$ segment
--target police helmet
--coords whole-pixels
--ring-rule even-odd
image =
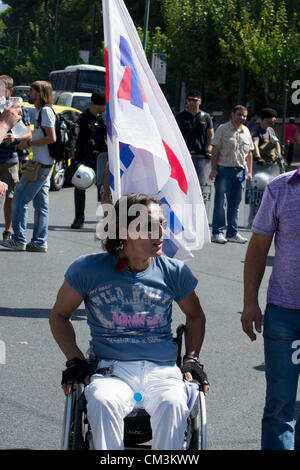
[[[72,178],[71,183],[78,189],[85,190],[92,186],[94,184],[96,176],[94,170],[91,168],[82,164],[77,168]]]
[[[261,172],[254,175],[252,181],[252,188],[258,190],[264,190],[267,184],[268,184],[270,180],[270,176],[265,173]]]

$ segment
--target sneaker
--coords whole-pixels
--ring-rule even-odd
[[[83,228],[84,224],[84,221],[78,219],[74,219],[73,223],[71,224],[71,228],[74,229],[79,229]]]
[[[235,236],[231,237],[229,237],[227,238],[228,242],[231,242],[243,244],[248,242],[248,239],[244,237],[242,237],[238,232]]]
[[[41,252],[45,253],[47,252],[47,248],[45,247],[40,247],[33,242],[31,242],[26,245],[26,251],[35,252]]]
[[[220,244],[224,244],[228,241],[227,240],[222,233],[218,233],[216,234],[212,234],[211,239],[212,242]]]
[[[8,231],[10,230],[5,230],[3,233],[3,240],[11,240],[12,238],[12,232]]]
[[[6,248],[20,251],[24,251],[25,249],[25,245],[23,245],[13,240],[2,240],[4,241],[0,241],[0,245]]]

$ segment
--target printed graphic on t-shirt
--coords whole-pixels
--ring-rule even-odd
[[[112,334],[122,331],[123,334],[134,336],[149,333],[160,328],[166,327],[168,324],[172,299],[170,295],[160,289],[139,284],[140,285],[133,284],[131,290],[126,285],[126,289],[112,284],[97,287],[97,288],[90,292],[89,297],[90,301],[93,305],[93,312],[100,324],[100,327],[110,330]],[[124,342],[125,338],[112,338],[106,338],[114,342]],[[159,337],[152,341],[159,341]],[[126,337],[126,342],[131,341]]]

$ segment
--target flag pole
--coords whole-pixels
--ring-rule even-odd
[[[113,162],[114,182],[113,203],[115,204],[118,199],[120,199],[121,195],[121,189],[120,168],[120,159],[119,144],[119,140],[115,134],[113,134],[112,137],[112,144]]]
[[[119,140],[112,125],[112,153],[114,182],[113,201],[114,204],[121,196],[121,189],[120,166]],[[109,5],[110,0],[102,0],[102,4],[103,12],[106,11],[109,20],[105,26],[104,31],[105,35],[107,35],[106,42],[108,44],[113,44],[113,39],[111,30],[110,25],[113,24],[113,18],[111,22],[111,11]],[[115,82],[116,78],[113,72],[114,68],[113,65],[113,56],[110,49],[108,49],[109,64],[110,94],[112,90],[118,90]],[[110,110],[112,115],[115,116],[116,112],[116,100],[118,98],[114,95],[110,101]]]
[[[144,18],[143,37],[143,47],[146,53],[147,36],[148,32],[149,13],[150,9],[150,0],[145,0],[145,7]]]

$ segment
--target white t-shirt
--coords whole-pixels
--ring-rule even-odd
[[[33,136],[32,141],[38,140],[46,136],[44,133],[38,122],[38,116],[41,111],[41,126],[46,127],[55,128],[55,115],[50,107],[46,106],[40,110],[36,110],[36,114],[35,119]],[[36,146],[32,145],[33,155],[34,160],[46,165],[53,165],[54,160],[49,154],[48,145],[42,146]]]

